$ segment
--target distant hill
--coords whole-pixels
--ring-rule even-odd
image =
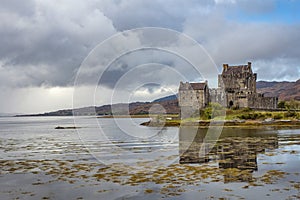
[[[266,97],[267,96],[278,96],[280,101],[285,100],[292,100],[292,99],[296,100],[300,100],[300,78],[298,81],[294,82],[289,82],[285,81],[281,82],[276,82],[258,81],[257,84],[257,91],[260,93],[264,93]]]
[[[172,95],[168,96],[154,100],[155,101],[151,101],[155,103],[160,102],[172,100],[176,100],[177,99],[177,95]]]
[[[0,117],[11,117],[19,114],[21,113],[0,113]]]
[[[143,114],[154,113],[162,113],[175,114],[179,113],[179,109],[177,97],[176,95],[172,95],[157,99],[151,102],[135,102],[127,104],[125,103],[113,104],[113,113],[116,115],[125,115],[129,114],[134,115]],[[293,99],[296,100],[300,100],[300,79],[295,82],[286,82],[288,81],[281,82],[277,82],[257,81],[257,92],[266,94],[264,96],[279,96],[279,100],[289,100]],[[102,106],[93,106],[75,109],[74,110],[70,109],[60,110],[54,112],[50,112],[41,114],[27,115],[16,115],[19,116],[72,116],[73,114],[78,115],[94,115],[96,110],[97,115],[112,115],[112,105],[104,105]],[[153,106],[157,104],[162,106]]]
[[[149,112],[154,114],[156,113],[160,113],[175,114],[179,113],[179,108],[177,99],[176,95],[172,95],[159,99],[155,100],[152,102],[135,102],[127,104],[126,103],[122,103],[110,105],[105,105],[97,107],[93,106],[80,108],[72,110],[72,109],[59,110],[57,111],[40,114],[18,115],[18,117],[27,116],[68,116],[77,115],[94,115],[95,111],[99,115],[111,115],[112,113],[115,115],[129,115],[148,114]],[[161,107],[153,105],[157,104],[161,105]],[[162,107],[165,109],[163,111]]]

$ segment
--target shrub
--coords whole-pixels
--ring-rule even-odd
[[[291,100],[289,103],[290,109],[292,110],[296,110],[300,109],[300,102],[295,100]]]
[[[296,118],[297,117],[297,113],[293,111],[289,111],[285,113],[284,112],[284,117],[288,118],[289,117],[295,117]]]
[[[207,108],[206,107],[203,111],[202,109],[200,115],[201,117],[201,119],[213,119],[215,117],[220,116],[224,116],[226,111],[226,109],[221,105],[217,103],[210,103]]]
[[[248,107],[244,108],[243,107],[242,112],[248,112],[252,111],[252,109]]]
[[[202,111],[200,116],[201,116],[202,119],[207,120],[212,118],[212,109],[209,107],[206,108]]]
[[[238,117],[238,118],[246,120],[247,119],[249,119],[249,114],[243,114],[236,117]]]
[[[253,114],[251,113],[246,113],[248,114],[243,114],[238,116],[238,118],[246,120],[252,119],[253,118]]]
[[[287,106],[285,104],[287,103],[284,101],[280,101],[278,104],[278,108],[281,108],[283,109]]]
[[[235,113],[234,112],[233,110],[226,110],[226,115],[230,115]]]
[[[276,114],[272,117],[275,119],[282,119],[283,118],[283,114],[279,113],[277,114]]]
[[[268,117],[272,117],[272,113],[268,113],[270,112],[266,113],[267,118]]]
[[[246,114],[239,115],[238,118],[246,120],[252,119],[250,120],[263,119],[267,118],[267,115],[262,113],[244,113]]]
[[[257,118],[261,117],[261,113],[257,114],[259,113],[254,113],[251,118],[253,120],[257,119]]]
[[[239,110],[239,106],[233,106],[232,109],[235,110]]]

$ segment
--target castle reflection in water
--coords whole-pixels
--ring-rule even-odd
[[[257,159],[257,155],[266,151],[278,148],[278,138],[276,132],[277,131],[269,130],[235,128],[224,128],[221,133],[220,137],[214,136],[210,136],[207,128],[202,128],[194,126],[181,126],[179,134],[179,146],[180,162],[181,164],[192,163],[207,163],[214,160],[217,161],[219,168],[224,169],[229,169],[231,168],[241,170],[248,170],[247,176],[243,175],[243,177],[235,178],[231,179],[233,174],[224,175],[224,182],[229,182],[238,180],[241,181],[248,181],[252,179],[252,172],[258,170]]]

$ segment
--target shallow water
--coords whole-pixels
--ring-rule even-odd
[[[300,130],[281,130],[245,128],[223,128],[221,135],[207,134],[207,129],[200,129],[196,127],[144,127],[137,125],[148,119],[105,119],[89,117],[77,117],[75,123],[73,117],[29,117],[27,118],[0,118],[0,161],[1,165],[0,184],[0,199],[151,199],[300,199]],[[53,129],[57,126],[75,126],[79,129]]]

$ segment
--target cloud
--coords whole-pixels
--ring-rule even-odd
[[[254,67],[259,74],[260,79],[269,80],[296,80],[300,78],[299,74],[300,52],[298,48],[300,44],[300,24],[264,23],[260,22],[256,23],[252,22],[244,22],[228,20],[219,13],[211,13],[205,18],[199,18],[199,16],[194,16],[186,20],[183,31],[197,40],[206,48],[216,63],[221,69],[222,63],[237,64],[247,63],[248,61],[252,61]]]
[[[298,62],[299,60],[283,58],[276,58],[278,59],[266,60],[258,60],[253,63],[254,69],[254,70],[258,75],[258,80],[275,80],[273,81],[280,80],[296,80],[300,78],[300,66]]]
[[[158,83],[166,85],[173,84],[177,84],[180,80],[184,81],[193,80],[197,79],[200,75],[197,71],[193,66],[182,58],[177,55],[170,52],[165,51],[157,49],[150,49],[146,50],[143,50],[132,52],[123,56],[119,58],[108,67],[104,72],[99,82],[100,85],[106,86],[110,88],[114,88],[118,81],[124,77],[128,77],[126,84],[119,85],[124,88],[131,88],[131,85],[141,85],[146,82],[151,82]]]
[[[0,94],[1,98],[0,103],[0,111],[6,113],[4,112],[11,113],[35,113],[51,111],[61,109],[72,108],[72,100],[73,88],[69,87],[56,87],[52,88],[38,87],[27,87],[11,89],[9,88],[4,88],[0,86]]]
[[[200,1],[194,0],[189,1],[173,0],[153,0],[149,1],[131,0],[121,0],[117,1],[105,0],[100,3],[99,8],[102,12],[112,20],[115,27],[120,31],[134,28],[143,27],[160,27],[169,28],[181,31],[184,22],[186,17],[192,13],[207,13],[216,2],[209,0]]]
[[[21,72],[23,74],[21,79],[6,80],[6,85],[15,86],[38,86],[42,85],[57,86],[63,86],[71,84],[76,71],[82,61],[94,46],[116,32],[110,19],[105,16],[97,9],[93,7],[92,1],[78,2],[75,4],[71,1],[56,2],[52,1],[28,1],[29,4],[21,4],[17,1],[9,1],[5,2],[0,15],[0,44],[1,76],[17,77]],[[22,7],[19,5],[27,5]]]
[[[249,14],[267,14],[273,12],[276,7],[276,1],[272,0],[263,0],[265,1],[257,0],[248,1],[246,0],[239,0],[241,1],[236,1],[236,7],[242,10],[241,11],[241,12],[245,12]]]
[[[8,13],[20,16],[29,17],[33,15],[35,11],[35,1],[33,0],[27,0],[26,3],[22,3],[22,1],[20,0],[2,0],[0,10],[2,14],[4,13]]]
[[[274,7],[275,1],[266,1],[255,4],[248,1],[190,1],[186,2],[169,0],[165,1],[156,0],[152,1],[141,1],[137,0],[123,1],[98,1],[90,0],[74,4],[71,0],[61,1],[39,1],[30,0],[25,4],[20,4],[18,0],[9,1],[5,0],[1,7],[0,22],[1,27],[0,32],[0,82],[12,87],[45,86],[63,86],[72,85],[75,75],[80,64],[87,55],[97,44],[120,30],[148,26],[158,26],[182,31],[193,37],[207,48],[219,66],[224,62],[233,63],[256,59],[265,61],[280,57],[293,60],[299,56],[298,46],[299,36],[299,25],[282,25],[278,24],[246,23],[230,20],[225,17],[230,13],[240,9],[250,12],[271,12]],[[121,75],[120,71],[115,70],[106,75],[108,80],[117,80]],[[163,64],[171,59],[160,59]],[[225,9],[225,5],[231,9]],[[151,35],[146,37],[148,41]],[[126,63],[122,66],[128,65],[131,63]]]
[[[88,54],[96,45],[117,33],[128,29],[152,26],[175,29],[190,36],[203,45],[219,68],[225,63],[234,64],[241,64],[252,60],[254,69],[260,80],[295,80],[300,78],[300,53],[299,49],[300,41],[300,24],[297,20],[285,22],[286,18],[278,13],[278,1],[274,0],[261,1],[231,0],[200,1],[158,0],[147,1],[133,0],[89,0],[76,2],[69,0],[60,1],[54,0],[27,0],[25,4],[19,0],[3,0],[0,9],[0,64],[1,110],[8,110],[13,108],[13,98],[43,101],[43,106],[35,109],[35,102],[25,101],[17,109],[27,111],[27,107],[37,111],[49,110],[56,106],[49,107],[55,101],[47,95],[51,88],[70,88],[73,84],[79,67]],[[99,104],[109,103],[112,89],[118,86],[117,90],[121,102],[123,96],[139,99],[152,99],[160,94],[167,94],[168,88],[172,91],[178,87],[178,81],[196,81],[206,79],[211,83],[217,79],[209,70],[212,66],[210,61],[205,59],[197,64],[204,74],[199,74],[193,67],[180,56],[159,50],[150,50],[131,52],[114,60],[109,56],[123,46],[116,41],[104,50],[107,56],[99,57],[95,56],[86,63],[91,66],[81,73],[86,74],[79,82],[88,83],[98,71],[97,64],[108,60],[113,61],[100,80]],[[159,35],[149,34],[139,36],[126,43],[132,46],[149,44],[153,42],[168,45],[175,40],[168,35]],[[86,105],[90,102],[85,98],[85,94],[92,95],[93,88],[84,84],[79,95],[81,99],[77,106]],[[196,54],[190,46],[185,46],[178,41],[178,46],[192,58],[197,57],[201,59],[203,55]],[[70,97],[70,93],[60,95],[62,106]],[[148,70],[138,67],[148,63]],[[265,16],[274,16],[273,20],[265,20]],[[294,6],[294,1],[290,1],[287,9]],[[127,88],[133,88],[133,92],[125,93]],[[117,83],[121,80],[125,81],[123,85]],[[159,84],[156,88],[150,84]],[[282,14],[290,13],[286,10]],[[89,92],[83,92],[84,88]],[[49,100],[41,96],[47,96]]]

